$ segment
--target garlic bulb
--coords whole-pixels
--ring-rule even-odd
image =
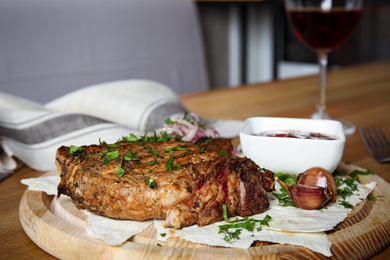
[[[298,175],[297,183],[290,185],[290,186],[283,182],[279,180],[278,181],[287,191],[294,204],[300,208],[308,210],[317,209],[325,205],[329,200],[334,201],[337,199],[337,191],[335,182],[333,176],[326,170],[322,168],[316,167],[317,168],[312,168]]]
[[[335,182],[333,177],[331,173],[328,171],[322,168],[318,167],[314,167],[309,169],[302,173],[298,175],[297,182],[297,184],[301,184],[319,187],[325,188],[327,189],[330,196],[330,201],[335,201],[337,198],[337,190]]]

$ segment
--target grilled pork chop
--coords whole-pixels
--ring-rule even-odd
[[[208,139],[197,143],[177,141],[173,140],[162,142],[139,140],[135,142],[122,142],[112,145],[98,145],[84,146],[71,152],[70,147],[63,146],[58,149],[56,157],[56,163],[61,179],[58,189],[58,196],[62,194],[70,196],[77,207],[111,218],[142,221],[154,218],[165,219],[165,226],[177,229],[194,224],[203,226],[223,219],[223,204],[227,205],[228,216],[245,216],[263,212],[270,206],[265,192],[273,190],[274,182],[274,175],[269,171],[261,171],[257,165],[250,159],[231,156],[232,148],[230,140],[226,139]]]

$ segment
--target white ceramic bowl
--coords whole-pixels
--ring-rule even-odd
[[[240,133],[240,141],[242,150],[244,155],[252,160],[261,167],[268,169],[276,173],[279,172],[298,174],[312,167],[321,167],[326,169],[331,172],[335,170],[341,160],[345,143],[345,136],[342,125],[339,121],[331,120],[302,119],[292,118],[260,117],[253,117],[246,120]],[[269,131],[301,131],[311,133],[318,133],[337,138],[334,140],[299,139],[297,138],[260,136],[254,135]]]

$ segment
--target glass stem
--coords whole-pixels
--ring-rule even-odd
[[[318,93],[318,100],[316,105],[314,115],[313,113],[312,118],[321,119],[328,119],[329,117],[326,111],[326,77],[327,69],[328,57],[326,53],[318,53],[319,72]]]

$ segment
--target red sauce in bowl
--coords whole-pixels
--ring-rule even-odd
[[[253,135],[259,136],[274,137],[280,137],[295,138],[304,139],[323,140],[335,140],[338,138],[319,133],[310,132],[294,131],[277,131],[273,132],[264,132]]]

